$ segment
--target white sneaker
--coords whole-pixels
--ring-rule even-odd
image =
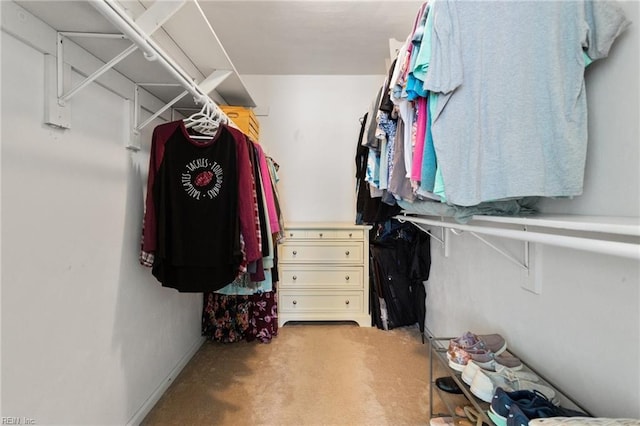
[[[534,382],[539,381],[539,378],[536,374],[517,370],[500,365],[496,365],[496,373],[504,375],[510,375],[517,378]],[[481,370],[488,373],[488,370],[482,367],[477,363],[471,359],[466,365],[462,371],[462,379],[466,384],[470,386],[477,372]]]
[[[461,377],[464,382],[468,385],[470,386],[473,379],[476,374],[481,368],[481,367],[477,365],[474,361],[470,360],[465,366],[462,371]]]
[[[551,401],[555,401],[556,393],[552,388],[537,382],[538,378],[535,374],[524,372],[503,371],[499,373],[479,369],[473,378],[470,387],[472,393],[485,402],[491,402],[497,386],[508,392],[519,390],[539,391]]]

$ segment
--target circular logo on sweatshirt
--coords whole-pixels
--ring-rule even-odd
[[[197,200],[208,199],[214,199],[220,191],[223,180],[223,172],[222,167],[216,162],[203,157],[189,162],[185,167],[181,175],[181,180],[182,186],[187,195]]]

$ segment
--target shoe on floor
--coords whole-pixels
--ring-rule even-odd
[[[454,410],[454,414],[458,417],[466,417],[467,415],[465,411],[465,409],[472,407],[473,406],[467,405],[465,406],[456,406]]]
[[[530,407],[536,405],[543,405],[545,401],[551,403],[543,397],[531,391],[521,391],[507,392],[500,387],[497,387],[495,391],[490,407],[487,414],[494,423],[498,426],[507,426],[507,419],[511,406],[516,405],[520,407]]]
[[[493,396],[488,414],[491,420],[498,426],[506,426],[508,414],[512,405],[518,405],[524,416],[530,419],[530,424],[533,419],[555,417],[588,417],[585,413],[557,406],[540,393],[527,390],[523,390],[508,392],[502,388],[497,387]]]
[[[467,419],[474,425],[479,426],[483,426],[484,424],[483,420],[480,414],[474,408],[470,406],[467,406],[463,408],[463,409]]]
[[[471,382],[470,389],[473,394],[485,402],[491,402],[495,392],[498,387],[509,392],[525,390],[538,392],[544,395],[548,400],[553,401],[556,397],[556,393],[551,387],[538,383],[538,378],[535,374],[526,372],[519,371],[501,370],[501,372],[492,372],[482,369],[478,369]]]
[[[455,381],[449,375],[444,377],[440,377],[435,380],[435,383],[438,388],[448,393],[457,394],[462,394],[463,392]]]
[[[602,418],[580,417],[552,417],[550,418],[543,418],[533,419],[529,421],[529,426],[610,426],[640,426],[640,419],[614,418]]]
[[[475,426],[470,421],[465,418],[461,418],[443,417],[438,417],[430,419],[430,426]]]
[[[522,411],[517,404],[512,404],[510,407],[509,412],[507,416],[506,425],[509,426],[529,426],[529,419]]]
[[[482,368],[478,362],[471,360],[465,365],[462,371],[461,378],[466,384],[470,386],[477,372],[481,370],[496,372],[500,374],[510,374],[518,378],[533,381],[539,381],[539,377],[533,373],[519,371],[522,367],[514,369],[496,363],[496,368],[493,370]]]
[[[523,366],[521,361],[518,358],[507,352],[505,352],[499,355],[496,355],[487,360],[480,359],[479,357],[476,361],[483,369],[491,371],[496,371],[501,368],[507,368],[515,371],[522,369]]]
[[[450,340],[449,345],[449,350],[453,350],[454,348],[471,349],[475,350],[480,349],[485,349],[490,351],[497,355],[498,355],[506,350],[507,346],[505,339],[500,334],[477,335],[468,331],[461,336]]]
[[[454,348],[451,350],[447,351],[448,364],[454,370],[462,372],[465,366],[472,360],[486,370],[494,370],[500,367],[507,367],[513,370],[518,370],[522,368],[522,363],[518,358],[506,352],[498,355],[486,349],[470,349]]]

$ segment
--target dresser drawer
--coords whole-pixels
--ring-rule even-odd
[[[297,229],[286,229],[285,232],[285,236],[286,240],[291,240],[306,239],[307,230]]]
[[[332,239],[336,238],[336,231],[332,230],[320,229],[311,230],[307,229],[298,229],[292,228],[286,230],[285,233],[286,238],[295,240],[299,239],[314,240],[323,240]]]
[[[334,231],[334,238],[338,239],[353,240],[362,240],[364,237],[364,231],[359,229],[355,230],[351,229],[344,230],[338,230]]]
[[[299,293],[287,291],[280,291],[279,296],[278,309],[283,312],[296,312],[300,313],[307,312],[361,312],[363,308],[362,302],[363,296],[362,292],[309,292]]]
[[[363,288],[363,267],[345,267],[323,266],[312,266],[280,265],[280,280],[279,284],[280,288],[334,288],[338,289],[357,288]]]
[[[360,229],[346,229],[342,230],[338,229],[304,229],[288,228],[285,232],[286,239],[297,239],[320,240],[334,239],[339,240],[362,240],[364,237],[364,231]]]
[[[320,230],[307,230],[305,234],[306,238],[309,239],[319,240],[334,239],[336,236],[336,231],[332,230],[318,229]]]
[[[346,264],[363,262],[363,254],[364,250],[362,242],[346,242],[338,244],[334,242],[300,242],[290,243],[286,242],[280,246],[280,255],[279,259],[281,263],[285,263],[289,262],[296,263],[324,263],[329,262]]]

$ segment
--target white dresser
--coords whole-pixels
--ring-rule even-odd
[[[344,320],[355,321],[362,327],[371,327],[371,318],[369,312],[369,247],[368,236],[370,227],[340,223],[289,223],[285,230],[286,240],[279,245],[278,323],[281,327],[288,321],[311,321]]]

